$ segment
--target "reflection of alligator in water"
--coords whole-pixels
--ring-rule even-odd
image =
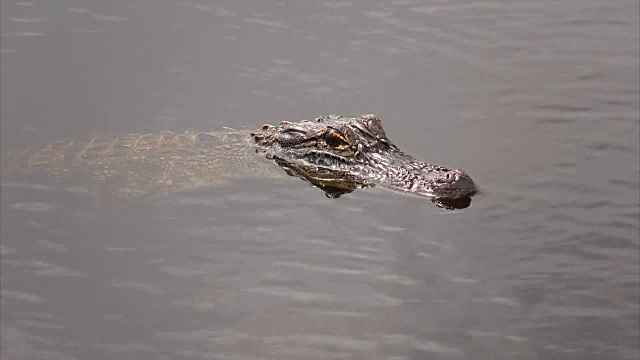
[[[186,133],[134,134],[119,136],[95,135],[85,141],[64,140],[51,143],[45,148],[3,154],[2,167],[3,175],[32,178],[36,177],[68,183],[89,180],[113,190],[121,191],[139,188],[149,188],[157,190],[186,190],[212,186],[232,177],[265,176],[273,174],[270,168],[256,159],[252,152],[264,153],[268,159],[272,159],[290,175],[299,177],[324,190],[329,197],[336,197],[360,187],[379,185],[391,189],[432,198],[437,205],[447,208],[459,208],[468,206],[471,196],[477,191],[476,185],[464,171],[421,162],[404,153],[386,137],[381,120],[374,115],[363,115],[354,119],[332,115],[320,117],[312,121],[282,122],[278,126],[264,125],[261,131],[249,133],[245,131],[227,130],[219,132]]]

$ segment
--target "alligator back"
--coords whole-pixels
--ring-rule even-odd
[[[173,190],[185,190],[216,185],[231,177],[255,176],[257,174],[272,175],[278,172],[269,169],[268,162],[262,162],[252,149],[248,131],[227,130],[219,132],[195,132],[115,135],[93,134],[84,139],[67,139],[53,142],[42,148],[35,147],[3,153],[1,163],[2,178],[70,185],[80,185],[95,188],[96,185],[114,191],[142,189]]]

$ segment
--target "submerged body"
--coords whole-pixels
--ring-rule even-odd
[[[273,176],[279,172],[255,156],[248,131],[227,130],[218,132],[184,132],[180,133],[166,132],[154,134],[92,135],[84,139],[73,139],[56,141],[43,148],[31,148],[2,155],[2,174],[23,179],[38,180],[68,185],[84,185],[120,194],[138,191],[181,191],[214,186],[232,177]]]
[[[398,191],[435,198],[459,199],[473,195],[478,188],[466,172],[420,161],[404,153],[386,137],[381,120],[374,115],[370,114],[352,118],[333,115],[320,117],[312,121],[282,122],[278,126],[264,125],[261,131],[254,132],[231,130],[216,132],[187,132],[181,133],[165,132],[158,134],[132,134],[120,136],[95,135],[83,140],[65,140],[52,143],[46,147],[2,154],[2,175],[36,178],[69,183],[91,182],[115,191],[139,188],[152,188],[158,190],[186,190],[213,186],[231,177],[274,176],[278,173],[277,168],[269,165],[263,158],[271,159],[290,175],[301,177],[326,191],[329,196],[335,197],[359,187],[380,185]]]

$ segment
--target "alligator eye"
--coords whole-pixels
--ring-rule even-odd
[[[455,175],[449,172],[446,172],[444,176],[444,180],[447,182],[454,182],[455,180]]]
[[[347,147],[351,144],[347,137],[346,137],[340,132],[334,129],[328,129],[324,135],[324,139],[325,143],[333,148]]]

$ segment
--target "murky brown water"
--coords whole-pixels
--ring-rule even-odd
[[[421,199],[369,188],[333,200],[297,179],[248,179],[197,193],[131,201],[105,202],[88,194],[43,186],[3,185],[1,195],[1,351],[3,359],[637,359],[639,355],[639,14],[638,1],[595,1],[371,2],[235,2],[222,7],[204,2],[93,1],[1,2],[1,108],[3,149],[96,131],[122,132],[251,127],[333,113],[352,115],[374,112],[383,118],[389,138],[420,159],[468,170],[483,190],[466,210],[446,212]]]

